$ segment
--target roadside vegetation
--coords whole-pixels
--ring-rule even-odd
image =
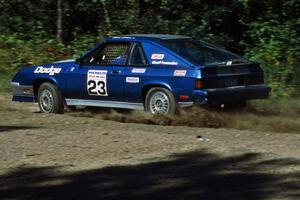
[[[121,34],[146,33],[179,34],[193,36],[218,45],[245,56],[251,60],[260,62],[264,70],[268,84],[273,87],[273,97],[290,97],[299,96],[300,92],[300,35],[300,2],[293,0],[242,0],[220,1],[195,0],[187,1],[161,0],[148,1],[106,0],[81,1],[61,0],[54,1],[40,0],[20,0],[16,1],[0,0],[0,58],[0,90],[9,90],[8,79],[21,67],[26,65],[46,63],[66,58],[76,58],[97,42],[106,37]]]
[[[64,59],[75,58],[79,57],[83,53],[94,45],[100,39],[96,37],[94,39],[93,37],[85,39],[83,38],[79,38],[73,41],[67,45],[60,44],[54,39],[48,39],[34,38],[31,40],[27,40],[20,38],[16,35],[12,35],[8,36],[0,35],[0,92],[7,92],[11,91],[10,82],[13,76],[21,67],[31,65],[38,65]]]

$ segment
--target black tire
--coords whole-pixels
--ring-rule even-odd
[[[173,94],[167,89],[159,87],[155,87],[153,88],[152,88],[148,91],[146,96],[145,98],[145,102],[144,106],[146,111],[151,113],[154,114],[175,115],[177,108],[177,103]],[[168,101],[168,108],[166,109],[160,110],[156,110],[156,113],[155,110],[151,105],[153,103],[155,95],[160,95],[165,98],[164,100],[164,102]],[[167,108],[164,105],[166,105],[166,103],[161,107]],[[157,99],[157,101],[161,101],[163,100]],[[165,97],[166,97],[168,98],[166,99]],[[162,95],[166,95],[164,96]]]
[[[38,90],[38,102],[41,112],[46,113],[54,113],[58,114],[63,113],[64,109],[63,99],[61,93],[55,84],[54,84],[48,82],[41,84],[41,85]]]

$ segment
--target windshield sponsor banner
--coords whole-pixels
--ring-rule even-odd
[[[118,39],[135,39],[135,37],[123,36],[115,36],[111,38]]]
[[[39,74],[47,74],[52,75],[59,74],[61,72],[61,68],[56,68],[53,66],[52,66],[49,68],[45,68],[41,66],[39,66],[35,69],[34,73]]]

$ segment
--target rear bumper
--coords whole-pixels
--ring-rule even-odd
[[[11,83],[13,91],[13,96],[12,101],[25,102],[35,102],[35,98],[34,93],[33,86],[21,85],[17,82],[13,82]]]
[[[208,103],[225,103],[254,99],[261,99],[268,98],[271,90],[271,88],[264,84],[259,84],[261,85],[240,86],[221,88],[212,89],[200,90],[194,90],[193,101],[195,105],[200,105]]]

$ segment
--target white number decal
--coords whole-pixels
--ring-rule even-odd
[[[87,76],[87,87],[88,93],[89,95],[102,96],[108,96],[106,83],[106,79],[107,71],[105,70],[89,70]]]

